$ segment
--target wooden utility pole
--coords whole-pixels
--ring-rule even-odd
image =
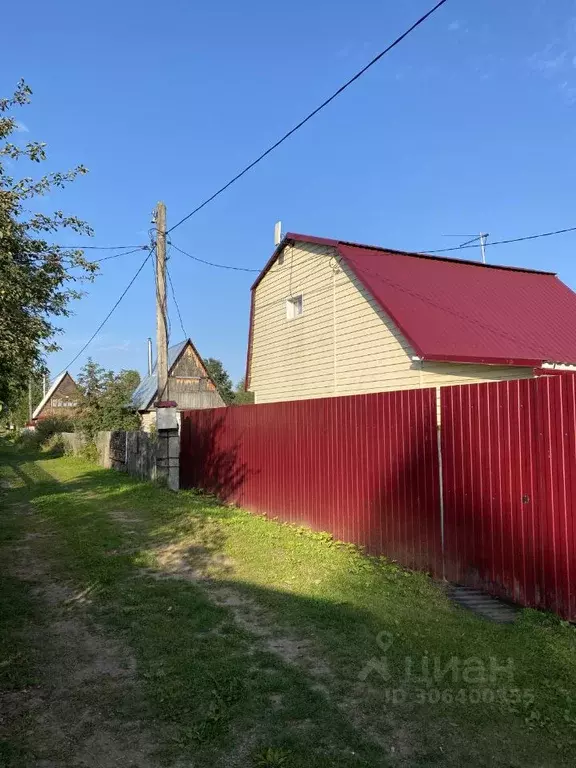
[[[31,423],[32,419],[33,412],[32,397],[32,379],[30,376],[29,380],[28,391],[28,402],[29,420]]]
[[[168,386],[168,359],[167,309],[166,294],[166,205],[162,202],[158,202],[156,209],[156,312],[157,336],[157,401],[164,401],[169,399]]]

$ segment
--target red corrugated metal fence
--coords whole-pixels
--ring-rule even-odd
[[[442,388],[441,392],[442,506],[436,426],[436,391],[429,389],[183,412],[182,417],[181,486],[200,487],[248,509],[331,532],[340,539],[363,545],[371,552],[384,554],[410,567],[426,570],[437,576],[478,587],[527,605],[554,610],[566,618],[575,619],[576,533],[574,523],[576,503],[576,375],[556,375],[536,379]]]
[[[525,605],[553,610],[568,618],[576,619],[575,585],[576,567],[576,545],[574,521],[576,506],[576,378],[571,375],[556,375],[536,379],[442,388],[441,393],[445,555],[446,578],[453,581],[479,587]]]
[[[183,487],[200,487],[250,510],[331,532],[338,538],[365,546],[372,553],[382,553],[412,567],[441,574],[438,467],[437,463],[434,389],[419,390],[183,412],[182,419],[181,480]]]

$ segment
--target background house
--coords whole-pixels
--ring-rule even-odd
[[[79,389],[71,375],[66,370],[56,378],[34,411],[32,417],[33,422],[54,417],[58,417],[73,418],[79,399]]]
[[[167,391],[164,395],[164,400],[172,400],[176,402],[179,410],[200,409],[221,407],[225,404],[191,340],[188,339],[168,349],[168,384]],[[141,416],[143,429],[148,430],[155,424],[156,414],[153,406],[157,396],[157,382],[156,365],[151,374],[143,379],[132,395],[131,405]]]
[[[256,403],[533,377],[535,368],[576,363],[576,295],[552,273],[409,253],[292,233],[286,235],[253,285],[246,387],[255,393]]]

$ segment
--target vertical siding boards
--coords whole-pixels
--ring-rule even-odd
[[[443,485],[445,505],[445,550],[446,576],[450,580],[478,587],[525,605],[556,611],[567,618],[576,619],[574,580],[576,569],[575,515],[576,505],[576,406],[575,376],[554,375],[533,380],[513,381],[450,388],[441,390],[442,414]]]
[[[383,393],[182,412],[181,479],[183,488],[195,486],[217,494],[224,500],[280,519],[333,533],[337,538],[359,544],[374,554],[385,554],[406,565],[441,574],[438,499],[438,467],[435,446],[435,391],[426,389],[394,393]]]

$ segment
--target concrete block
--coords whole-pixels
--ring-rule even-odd
[[[158,431],[167,430],[178,430],[178,418],[177,409],[173,407],[169,407],[167,408],[158,408],[156,412],[157,416],[156,423]]]

